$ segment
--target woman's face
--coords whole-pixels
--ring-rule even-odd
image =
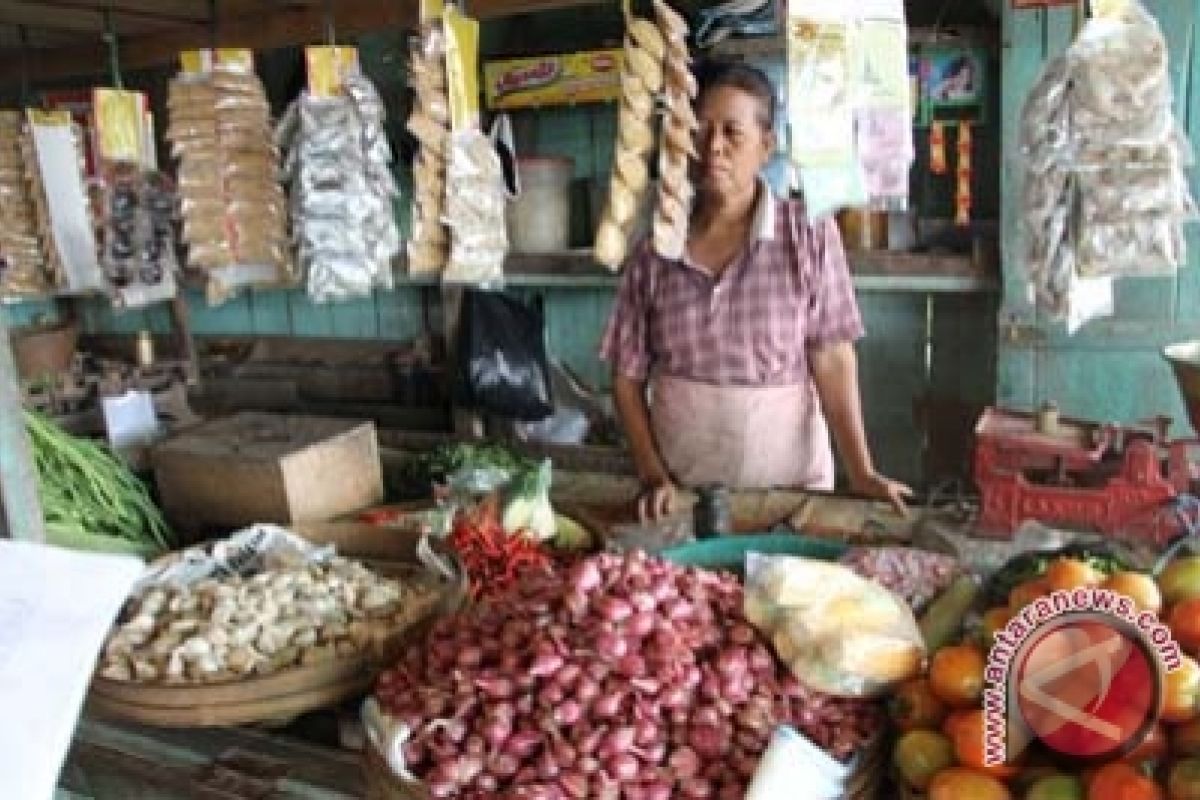
[[[700,125],[697,144],[699,149],[698,186],[701,192],[723,198],[735,197],[753,190],[760,172],[770,159],[775,149],[774,133],[766,128],[764,122],[765,112],[762,102],[753,95],[734,87],[721,86],[707,91],[701,96],[698,111]]]

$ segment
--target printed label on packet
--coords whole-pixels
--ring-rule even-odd
[[[146,130],[145,112],[148,106],[144,93],[123,90],[98,88],[93,91],[97,147],[99,158],[106,161],[140,164],[144,162],[144,145]]]
[[[620,72],[622,57],[621,50],[603,50],[490,62],[484,66],[486,100],[489,108],[498,109],[526,108],[547,105],[614,101],[620,98]]]
[[[305,55],[309,93],[316,97],[335,97],[341,92],[344,76],[358,68],[358,50],[353,47],[337,47],[315,46],[305,48]]]

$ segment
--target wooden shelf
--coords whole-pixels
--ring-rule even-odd
[[[940,44],[974,44],[996,49],[999,43],[998,28],[954,26],[944,28],[910,27],[908,31],[908,44],[922,46]],[[727,57],[756,58],[786,56],[786,38],[781,34],[766,36],[733,38],[722,41],[707,50],[711,55]]]
[[[968,256],[937,254],[884,252],[849,252],[848,256],[856,288],[862,291],[879,292],[889,291],[919,293],[983,293],[999,291],[999,280],[981,273]],[[505,286],[569,289],[616,288],[620,278],[595,262],[590,249],[572,249],[543,254],[515,254],[510,256],[506,265]],[[401,279],[400,284],[412,286],[435,286],[441,282],[435,275]]]

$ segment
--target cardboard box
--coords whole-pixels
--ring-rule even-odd
[[[254,522],[294,523],[327,521],[379,502],[383,497],[382,469],[374,423],[339,419],[247,412],[195,426],[155,448],[152,457],[161,503],[169,524],[181,532],[194,532],[218,528],[222,533]]]
[[[487,62],[484,66],[484,88],[487,107],[493,109],[507,109],[613,101],[620,97],[620,72],[623,52],[619,49],[610,49]]]

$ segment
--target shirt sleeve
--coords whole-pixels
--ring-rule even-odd
[[[621,374],[634,380],[645,380],[649,375],[651,356],[648,336],[650,305],[650,272],[654,267],[652,254],[648,245],[643,243],[626,263],[616,296],[615,302],[602,337],[599,354],[601,359],[608,362]]]
[[[813,280],[806,337],[806,346],[818,347],[845,342],[853,342],[863,337],[865,333],[840,233],[833,218],[827,218],[809,224],[808,252]]]

